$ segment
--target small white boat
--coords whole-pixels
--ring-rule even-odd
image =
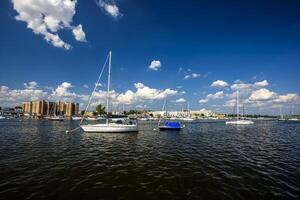
[[[46,118],[50,121],[64,121],[64,117],[60,116],[54,116],[52,117],[51,117]]]
[[[148,121],[148,118],[138,118],[139,121]]]
[[[231,125],[249,125],[254,124],[254,122],[250,120],[236,120],[232,121],[226,121],[226,124]]]
[[[0,116],[0,121],[2,119],[6,119],[6,117],[2,116]]]
[[[111,123],[107,123],[109,124],[94,124],[82,125],[81,128],[86,132],[103,133],[123,133],[134,132],[138,132],[138,130],[137,125],[130,125]]]
[[[50,121],[63,121],[64,119],[64,117],[59,115],[58,117],[56,114],[56,103],[54,103],[54,104],[51,110],[52,110],[52,116],[43,117],[46,119]]]
[[[296,118],[292,118],[288,119],[288,121],[300,121],[300,119]]]
[[[99,118],[91,117],[86,117],[85,119],[88,121],[97,121],[98,119]]]
[[[83,129],[84,132],[103,133],[123,133],[134,132],[138,132],[138,128],[136,124],[132,124],[126,125],[128,124],[123,124],[123,121],[122,122],[121,124],[117,123],[109,122],[108,116],[106,119],[106,123],[104,124],[91,124],[83,125],[79,126]],[[109,53],[108,60],[109,58],[108,73],[107,88],[106,99],[106,103],[107,113],[109,113],[109,103],[110,95],[111,71],[111,50]],[[119,117],[118,119],[114,119],[112,120],[117,120],[116,122],[120,121],[120,120],[124,120],[124,118],[120,119]],[[98,78],[97,85],[98,83],[99,79]],[[94,90],[96,89],[96,85],[95,88]]]
[[[83,117],[74,116],[73,115],[72,120],[77,121],[81,120],[82,118]]]
[[[278,121],[288,121],[288,119],[278,119]]]
[[[251,120],[244,119],[240,119],[239,110],[239,91],[237,91],[236,104],[237,102],[236,107],[237,118],[236,120],[228,121],[225,122],[227,126],[228,125],[251,125],[255,123]]]
[[[180,118],[180,120],[185,121],[194,121],[195,119],[187,117],[185,118]]]

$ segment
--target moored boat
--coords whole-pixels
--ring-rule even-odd
[[[236,120],[228,121],[225,122],[227,126],[228,125],[251,125],[255,123],[251,120],[244,119],[240,119],[239,110],[239,91],[237,91],[236,102],[236,113],[237,115]]]
[[[164,125],[161,125],[157,127],[161,130],[180,130],[184,127],[179,123],[181,122],[165,122]]]
[[[250,120],[241,119],[241,120],[226,121],[226,124],[231,125],[249,125],[254,124],[254,122]]]
[[[97,121],[99,119],[95,117],[86,117],[85,120],[90,121]]]
[[[163,125],[160,125],[161,119],[161,117],[158,122],[158,129],[163,131],[164,130],[177,130],[177,131],[182,129],[183,127],[180,122],[176,121],[165,121]],[[166,118],[168,116],[167,109],[167,99],[165,98],[164,104],[162,110],[165,110],[165,114]]]
[[[196,120],[193,118],[191,118],[190,111],[190,109],[189,104],[188,102],[188,107],[187,112],[188,112],[186,117],[183,117],[179,119],[182,121],[189,121],[187,122],[192,121]]]
[[[72,115],[72,120],[77,121],[81,120],[82,118],[83,117],[73,116]]]
[[[106,124],[94,124],[82,125],[81,128],[86,132],[103,133],[119,133],[138,132],[137,126],[135,125],[120,124],[114,123],[110,123]]]
[[[300,119],[296,118],[292,118],[288,119],[288,121],[300,121]]]
[[[60,116],[54,116],[46,118],[47,120],[52,121],[64,121],[64,117]]]
[[[136,124],[123,124],[123,122],[119,124],[120,123],[113,123],[109,121],[108,116],[106,118],[106,123],[104,124],[91,124],[83,125],[79,126],[86,132],[99,133],[121,133],[134,132],[138,132],[138,128]],[[102,70],[103,71],[108,58],[109,63],[108,68],[108,77],[107,84],[106,103],[107,113],[109,113],[110,86],[111,82],[111,59],[112,55],[111,51],[110,51]],[[94,93],[99,82],[102,72],[101,72],[92,94]],[[87,109],[89,105],[88,103],[87,107]]]

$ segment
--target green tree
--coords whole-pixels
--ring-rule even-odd
[[[82,117],[85,113],[85,111],[83,109],[81,112]]]
[[[106,114],[105,107],[100,104],[98,106],[97,104],[96,111],[98,115],[102,115]]]
[[[16,111],[17,110],[21,110],[22,108],[22,106],[15,106]]]

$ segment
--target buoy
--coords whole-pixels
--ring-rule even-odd
[[[64,131],[67,133],[69,133],[69,130]]]

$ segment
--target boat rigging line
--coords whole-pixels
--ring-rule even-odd
[[[99,75],[96,83],[94,87],[93,91],[89,97],[88,103],[85,110],[81,120],[77,127],[71,130],[66,130],[66,134],[67,133],[73,132],[80,128],[80,126],[82,123],[86,115],[87,110],[88,110],[92,99],[95,92],[97,88],[103,73],[107,63],[108,59],[110,55],[111,54],[108,54],[104,63],[102,67],[102,69]]]

